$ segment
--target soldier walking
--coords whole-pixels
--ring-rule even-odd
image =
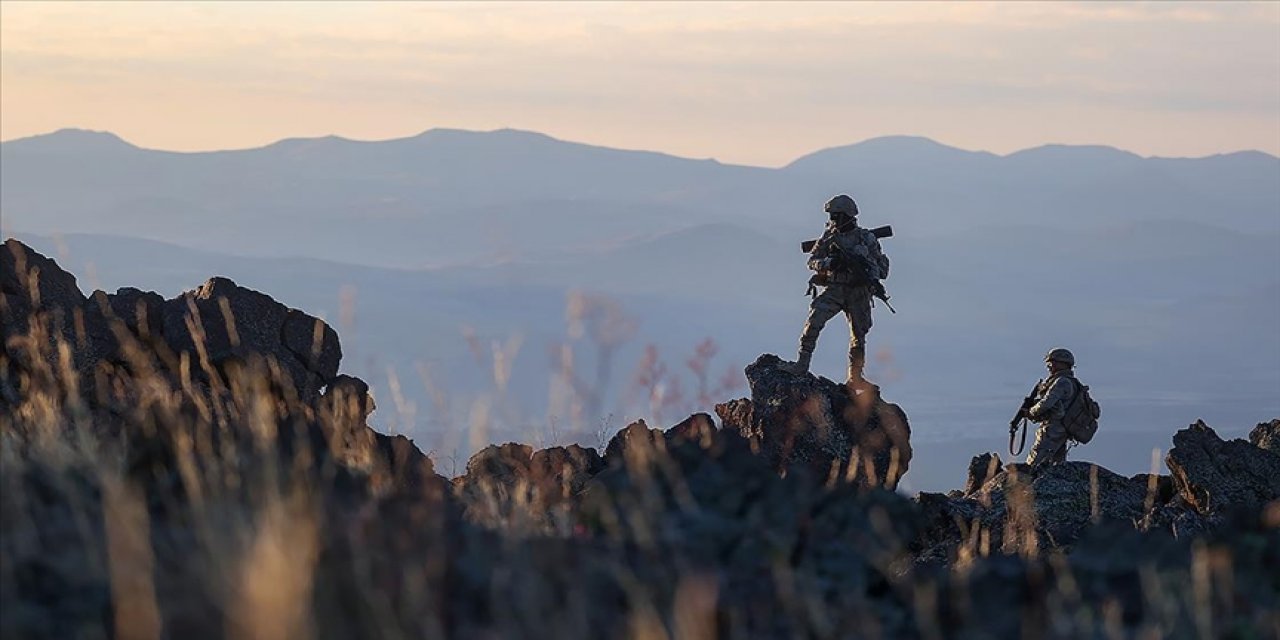
[[[849,324],[850,336],[847,382],[858,386],[866,382],[863,376],[866,348],[866,336],[872,325],[871,307],[873,295],[884,296],[880,281],[888,276],[889,263],[875,234],[857,225],[858,207],[850,196],[841,194],[829,200],[825,206],[829,221],[823,234],[814,245],[807,266],[816,273],[810,281],[810,292],[813,296],[808,316],[802,332],[795,369],[807,372],[822,328],[836,314],[843,311]],[[819,294],[816,287],[823,287]]]

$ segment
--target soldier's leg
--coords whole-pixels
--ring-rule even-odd
[[[1061,462],[1065,459],[1068,437],[1065,427],[1058,423],[1054,422],[1047,424],[1041,425],[1037,431],[1035,440],[1025,462],[1033,468],[1037,468]]]
[[[853,313],[846,311],[846,316],[848,320],[850,335],[847,375],[847,381],[862,381],[865,364],[865,346],[866,334],[859,325]]]
[[[828,287],[823,293],[813,299],[811,303],[809,313],[801,335],[797,360],[797,368],[808,372],[812,355],[816,347],[819,334],[827,322],[839,312],[840,306],[832,292],[832,288]]]
[[[864,381],[863,374],[866,356],[866,339],[871,323],[871,316],[870,299],[860,291],[854,290],[846,302],[845,314],[848,321],[850,335],[849,352],[849,361],[846,379],[856,382]]]

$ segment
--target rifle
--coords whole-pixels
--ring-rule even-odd
[[[1013,418],[1010,423],[1009,448],[1010,454],[1015,457],[1020,455],[1025,447],[1026,433],[1026,423],[1029,416],[1027,412],[1037,402],[1037,394],[1044,380],[1039,380],[1035,385],[1031,391],[1031,393],[1024,398],[1020,407]],[[1014,444],[1015,436],[1019,429],[1020,425],[1022,429],[1021,441],[1016,452],[1014,450]]]
[[[886,225],[874,228],[870,230],[877,239],[889,238],[893,236],[893,231],[891,225]],[[819,239],[801,241],[801,249],[803,253],[811,253]]]
[[[889,302],[889,297],[881,280],[876,280],[870,285],[870,289],[874,297],[881,300],[892,313],[896,314],[896,311]]]

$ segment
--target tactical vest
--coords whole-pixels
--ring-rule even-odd
[[[825,274],[826,284],[839,284],[849,286],[861,286],[870,284],[874,280],[870,275],[866,257],[855,254],[852,246],[847,246],[840,242],[842,234],[831,237],[829,241],[836,248],[828,250],[837,258],[837,263],[833,269]],[[856,233],[853,244],[862,245],[867,244],[867,231],[859,228],[847,233]]]

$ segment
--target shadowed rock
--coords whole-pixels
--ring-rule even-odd
[[[1002,549],[1007,552],[1022,552],[1070,545],[1093,524],[1112,520],[1130,523],[1142,517],[1148,494],[1146,485],[1088,462],[1070,461],[1044,468],[1032,475],[1024,465],[1011,465],[998,471],[975,490],[960,497],[922,493],[917,499],[925,513],[925,536],[917,544],[923,557],[936,561],[944,561],[963,545],[970,545],[972,553]]]
[[[329,383],[337,373],[341,352],[336,333],[321,320],[289,308],[266,295],[237,285],[227,278],[215,277],[196,289],[167,302],[164,308],[163,330],[166,340],[175,352],[189,354],[198,371],[201,357],[207,357],[210,364],[216,367],[226,360],[256,354],[269,357],[289,374],[300,396],[306,399],[315,397],[321,387]]]
[[[990,452],[974,457],[970,462],[967,479],[963,492],[966,495],[972,494],[981,488],[1003,468],[1003,462],[997,453]]]
[[[8,329],[8,323],[17,323],[8,335],[14,335],[14,331],[25,332],[27,319],[33,310],[49,312],[60,311],[68,313],[84,304],[86,298],[77,285],[75,276],[59,267],[56,262],[14,239],[8,239],[0,247],[0,293],[6,295],[2,317]]]
[[[1183,499],[1200,513],[1206,515],[1227,509],[1242,508],[1256,509],[1269,502],[1280,498],[1280,457],[1268,451],[1243,440],[1224,441],[1201,420],[1180,431],[1173,436],[1174,446],[1165,458],[1176,488]],[[1268,441],[1268,431],[1264,430],[1257,438],[1261,441]]]

